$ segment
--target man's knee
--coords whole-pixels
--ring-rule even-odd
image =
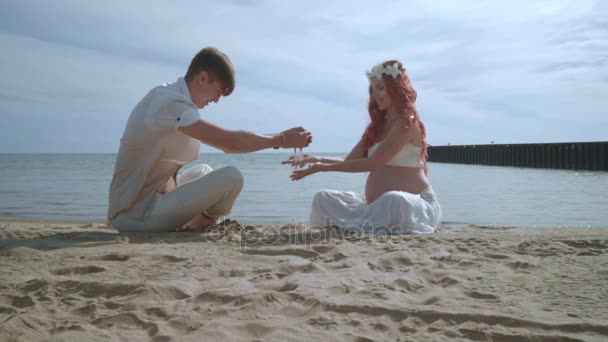
[[[197,179],[200,178],[213,171],[213,170],[209,165],[205,164],[200,164],[195,166],[191,169],[187,171],[186,175],[193,179]]]
[[[239,190],[239,191],[243,188],[244,184],[244,178],[242,174],[236,167],[231,166],[227,166],[220,169],[223,175],[229,183]]]
[[[214,170],[208,165],[204,164],[199,164],[185,170],[177,176],[177,185],[180,186],[200,178]]]

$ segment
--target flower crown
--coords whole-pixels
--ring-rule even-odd
[[[374,66],[370,71],[366,71],[367,76],[370,81],[374,78],[381,79],[383,74],[393,76],[391,77],[395,78],[403,73],[399,68],[398,63],[394,63],[393,65],[385,66],[381,64]]]

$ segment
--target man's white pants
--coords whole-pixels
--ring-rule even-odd
[[[240,171],[234,167],[228,166],[213,170],[210,166],[200,163],[177,175],[177,187],[168,193],[158,194],[150,205],[143,219],[138,219],[130,216],[128,210],[120,213],[111,222],[113,227],[121,232],[165,232],[174,231],[184,225],[202,212],[211,216],[224,216],[230,213],[235,202],[243,187],[243,177]]]

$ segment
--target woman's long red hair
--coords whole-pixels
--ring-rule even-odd
[[[382,77],[385,81],[387,93],[389,94],[392,103],[399,108],[406,127],[411,127],[413,124],[418,123],[422,136],[421,155],[420,157],[423,162],[425,175],[428,171],[427,162],[428,157],[425,126],[421,120],[415,105],[417,94],[401,62],[397,60],[390,60],[381,64],[384,66],[391,66],[397,63],[398,67],[402,74],[395,77],[390,75],[382,74]],[[364,133],[364,143],[363,147],[365,155],[367,155],[368,149],[377,142],[377,137],[386,122],[386,111],[381,111],[373,99],[372,94],[373,90],[370,83],[369,92],[370,96],[368,106],[368,110],[371,120]]]

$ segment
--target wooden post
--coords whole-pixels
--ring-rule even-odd
[[[584,144],[580,143],[579,144],[579,156],[578,169],[581,170],[585,169],[585,151]]]
[[[598,158],[599,170],[606,171],[608,171],[608,148],[607,143],[601,143],[599,147],[599,154]]]

